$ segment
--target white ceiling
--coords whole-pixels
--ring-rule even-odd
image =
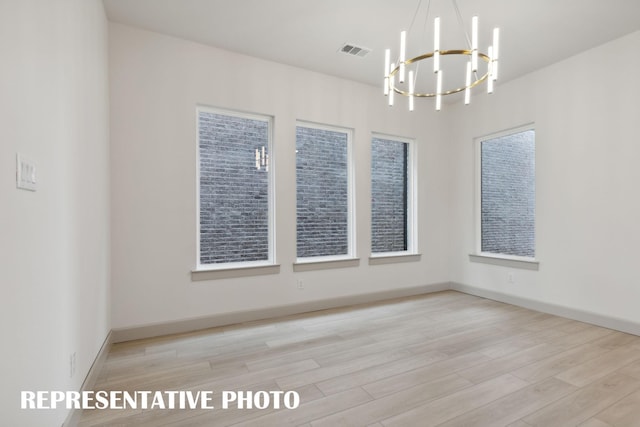
[[[385,49],[390,47],[397,56],[400,30],[409,28],[420,0],[104,0],[109,20],[186,39],[253,56],[374,85],[381,85]],[[501,59],[500,82],[509,80],[640,29],[640,0],[457,0],[466,26],[470,28],[470,16],[478,14],[480,22],[480,46],[486,48],[491,42],[491,29],[498,25],[501,30],[500,55]],[[442,49],[466,48],[464,34],[455,16],[451,0],[422,0],[418,17],[409,34],[408,57],[430,51],[432,18],[438,14],[442,21]],[[352,57],[337,52],[345,42],[371,48],[372,52],[365,58]],[[429,25],[425,32],[426,4],[430,4]],[[419,49],[420,39],[427,40]]]

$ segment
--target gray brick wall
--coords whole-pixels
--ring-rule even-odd
[[[297,257],[341,255],[348,254],[348,142],[347,133],[301,126],[296,126],[296,182],[297,204]]]
[[[373,138],[371,154],[371,179],[372,193],[371,197],[372,209],[371,240],[371,249],[372,253],[403,251],[407,250],[407,164],[408,144],[381,138]]]
[[[519,256],[534,257],[535,253],[535,141],[533,129],[523,132],[484,141],[481,146],[482,201],[481,218],[482,251],[486,252]]]
[[[200,184],[200,264],[206,264],[266,260],[269,256],[268,174],[264,167],[257,171],[255,161],[255,150],[264,147],[268,155],[268,123],[264,121],[200,111],[198,116],[199,124]]]

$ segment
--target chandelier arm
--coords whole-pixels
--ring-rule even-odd
[[[464,35],[466,39],[468,47],[471,49],[471,45],[472,45],[469,35],[465,28],[463,19],[456,0],[452,0],[453,5],[456,13],[459,24]]]
[[[423,28],[422,39],[424,41],[426,41],[427,28],[428,24],[429,14],[430,12],[431,0],[429,0],[427,4],[426,13],[425,15]]]
[[[431,0],[428,0],[427,5],[426,12],[423,29],[422,39],[425,39],[428,18],[431,4]],[[420,64],[416,64],[414,79],[414,85],[418,80],[420,69]],[[418,11],[416,11],[417,15]],[[413,26],[413,21],[412,24]]]
[[[410,25],[408,31],[406,32],[410,33],[412,29],[416,19],[419,12],[422,1],[423,0],[419,0]],[[430,0],[429,0],[429,4],[430,2]]]

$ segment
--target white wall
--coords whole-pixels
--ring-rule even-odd
[[[66,410],[20,411],[20,390],[78,390],[110,329],[109,294],[109,226],[107,24],[102,3],[98,0],[10,0],[0,2],[0,118],[0,284],[2,291],[0,302],[0,335],[2,342],[0,369],[0,424],[19,426],[60,426],[67,415]],[[34,193],[15,189],[16,152],[32,158],[37,164],[38,190]],[[76,374],[70,379],[69,355],[76,351]]]
[[[637,82],[640,59],[635,53],[640,42],[640,31],[497,87],[493,95],[480,97],[469,107],[457,107],[449,111],[447,118],[458,126],[450,126],[453,151],[451,159],[452,194],[452,281],[466,285],[640,323],[640,271],[637,266],[640,241],[640,167],[640,142],[638,129],[640,89]],[[536,251],[541,266],[538,272],[511,269],[469,262],[468,255],[474,248],[474,161],[473,138],[525,124],[535,121],[536,137]],[[515,284],[507,284],[507,272],[514,272]]]
[[[430,109],[408,114],[404,105],[389,109],[380,89],[112,23],[110,27],[112,200],[113,328],[126,328],[190,318],[236,312],[443,282],[448,280],[448,197],[446,181],[446,147],[436,115]],[[276,191],[276,228],[277,260],[281,265],[281,274],[198,282],[192,282],[189,275],[196,262],[196,150],[195,108],[200,104],[275,116],[274,152]],[[361,260],[360,267],[295,273],[292,267],[295,257],[295,119],[353,128],[356,182],[357,252]],[[419,162],[419,243],[422,261],[379,266],[368,266],[370,209],[370,137],[372,131],[417,138]],[[298,290],[295,283],[298,276],[305,281],[305,290]]]
[[[67,411],[19,411],[20,390],[78,390],[110,328],[121,328],[450,281],[640,323],[640,287],[635,262],[640,236],[640,203],[636,186],[640,179],[637,119],[640,115],[636,77],[640,59],[631,53],[640,42],[639,32],[508,83],[499,85],[494,95],[480,97],[469,107],[449,107],[438,115],[427,106],[410,115],[402,108],[387,109],[379,89],[119,25],[110,24],[111,122],[112,141],[109,152],[109,125],[107,67],[107,25],[100,0],[18,0],[0,2],[0,50],[4,55],[0,71],[0,232],[0,281],[5,296],[0,300],[0,330],[3,341],[0,396],[0,419],[13,425],[60,425]],[[275,116],[278,262],[282,265],[281,274],[191,283],[189,272],[195,265],[196,225],[195,104],[203,104]],[[362,263],[357,268],[299,273],[292,272],[295,247],[295,119],[355,128],[357,248]],[[467,256],[474,248],[474,180],[473,137],[532,122],[537,126],[537,256],[541,264],[538,273],[470,262]],[[369,239],[369,141],[371,131],[418,138],[420,262],[375,266],[367,265]],[[15,189],[15,156],[17,151],[37,161],[39,189],[34,193]],[[77,374],[69,378],[69,354],[77,352]],[[306,290],[295,289],[295,278],[304,278]],[[514,272],[516,284],[507,284],[507,272]],[[110,305],[110,270],[114,300]],[[113,230],[110,268],[110,223]]]
[[[0,330],[3,341],[0,396],[0,419],[15,425],[59,425],[67,415],[65,411],[19,411],[20,390],[78,390],[110,328],[122,328],[451,281],[640,323],[638,273],[634,265],[640,237],[640,202],[636,186],[640,179],[637,121],[640,90],[635,82],[640,59],[630,54],[640,42],[639,32],[497,87],[495,95],[478,97],[470,107],[449,106],[438,115],[426,103],[413,115],[401,108],[389,109],[376,88],[119,25],[110,24],[110,62],[107,66],[107,24],[100,1],[74,0],[55,1],[19,0],[0,2],[0,50],[4,55],[0,74],[0,232],[0,281],[5,296],[0,300]],[[196,103],[275,116],[278,262],[283,266],[279,275],[191,283],[189,271],[195,266],[196,225],[195,112]],[[360,267],[339,270],[294,273],[295,239],[295,119],[355,128],[357,243]],[[536,123],[537,155],[537,253],[541,271],[516,270],[468,262],[474,246],[474,177],[473,138],[530,122]],[[372,131],[418,138],[419,223],[421,262],[374,266],[367,265],[369,241],[369,138]],[[15,189],[15,156],[17,151],[37,161],[39,186],[35,194]],[[111,73],[111,143],[109,152],[108,67]],[[77,352],[77,374],[69,379],[69,354]],[[296,290],[295,278],[304,278],[306,290]],[[516,283],[507,285],[507,273],[513,271]]]

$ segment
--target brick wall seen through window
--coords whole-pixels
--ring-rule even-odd
[[[270,119],[266,118],[222,113],[198,109],[199,179],[199,249],[199,263],[203,265],[257,261],[266,261],[270,259],[269,246],[269,176],[268,165],[270,130]]]
[[[296,128],[296,152],[297,242],[297,258],[349,255],[349,175],[348,155],[349,133],[343,130],[323,128],[298,124]]]
[[[533,129],[481,141],[481,252],[534,258],[535,254],[535,134]]]
[[[408,245],[408,143],[384,138],[374,137],[372,141],[371,156],[371,249],[372,253],[407,251]]]

